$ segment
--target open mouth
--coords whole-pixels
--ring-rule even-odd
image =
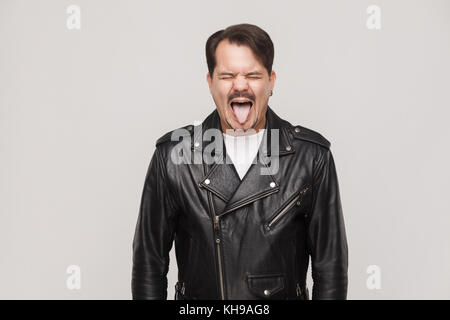
[[[233,99],[230,103],[230,107],[231,107],[236,118],[240,124],[244,124],[246,121],[249,115],[251,109],[253,105],[253,101],[252,101],[248,99]]]

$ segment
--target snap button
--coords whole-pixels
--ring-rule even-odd
[[[199,142],[195,142],[194,145],[195,147],[199,147],[200,143],[199,145]]]
[[[270,290],[266,289],[265,291],[264,289],[264,293],[266,296],[270,295]]]
[[[297,133],[301,131],[299,127],[296,127],[295,129],[295,133],[296,131]]]
[[[271,182],[270,185],[271,188],[274,188],[276,186],[275,182]]]
[[[207,179],[203,182],[208,185],[209,183],[210,185],[210,180],[208,179]]]
[[[289,146],[286,146],[286,150],[289,151],[292,149],[291,146],[287,145]]]

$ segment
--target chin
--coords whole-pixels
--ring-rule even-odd
[[[248,120],[243,124],[237,123],[239,122],[234,122],[234,129],[236,130],[240,129],[241,130],[247,130],[252,128],[252,122],[250,119]]]

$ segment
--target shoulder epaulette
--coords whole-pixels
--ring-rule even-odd
[[[316,131],[310,129],[299,125],[292,127],[292,131],[294,138],[295,138],[312,142],[320,145],[325,147],[329,149],[331,144],[326,138]]]
[[[184,136],[188,136],[192,134],[193,130],[193,125],[187,125],[185,126],[175,130],[170,131],[165,134],[158,139],[157,138],[156,145],[157,146],[162,143],[169,141],[171,141],[172,133],[177,130],[181,129],[185,129],[188,131],[181,135]]]

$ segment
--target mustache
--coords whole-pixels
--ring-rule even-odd
[[[249,99],[253,101],[255,101],[255,96],[249,93],[243,92],[232,93],[228,98],[228,103],[230,103],[234,98],[243,97]]]

